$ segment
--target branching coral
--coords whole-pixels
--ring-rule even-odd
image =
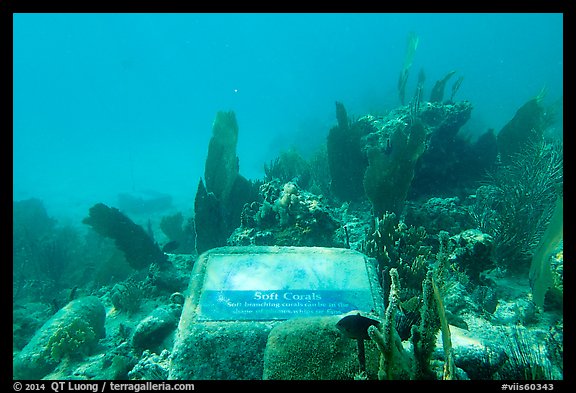
[[[478,226],[494,238],[495,256],[497,264],[503,268],[518,271],[526,270],[533,252],[545,229],[550,218],[563,181],[563,157],[561,144],[540,142],[536,144],[527,144],[524,150],[514,156],[509,164],[501,166],[490,174],[484,186],[478,189],[477,202],[471,209]]]
[[[428,264],[427,260],[430,255],[431,249],[425,242],[427,235],[423,227],[408,226],[396,218],[395,213],[389,213],[382,216],[382,219],[374,219],[371,229],[366,233],[366,237],[361,247],[362,252],[378,260],[380,270],[394,268],[398,270],[400,279],[402,285],[401,300],[405,301],[420,293],[422,282],[426,274]]]
[[[376,344],[381,353],[378,379],[383,380],[408,379],[409,375],[407,364],[405,361],[406,355],[404,352],[400,338],[395,328],[396,313],[400,304],[400,299],[399,295],[400,287],[397,269],[390,269],[390,277],[391,281],[390,292],[388,304],[385,314],[385,319],[380,328],[371,325],[368,329],[368,333],[370,337]]]
[[[271,181],[277,179],[284,183],[289,182],[295,182],[302,188],[307,189],[310,184],[312,177],[311,167],[305,159],[294,149],[289,149],[289,150],[282,152],[279,157],[268,165],[264,165],[265,177],[265,181]]]
[[[435,378],[434,374],[430,367],[430,360],[435,347],[437,334],[440,327],[440,321],[436,304],[436,299],[432,282],[433,278],[433,271],[429,270],[426,278],[423,283],[422,287],[423,303],[420,310],[421,316],[420,324],[412,327],[412,334],[411,339],[414,352],[413,378],[418,380],[422,379],[426,380]]]
[[[543,307],[546,293],[554,283],[550,262],[550,255],[563,239],[563,200],[560,196],[555,205],[555,209],[545,232],[533,257],[529,275],[534,301],[537,306]]]
[[[547,351],[543,343],[534,344],[529,338],[525,329],[518,327],[514,327],[511,333],[506,333],[506,353],[508,358],[507,362],[499,373],[501,379],[518,380],[553,380],[553,369],[548,357]]]
[[[413,32],[409,32],[406,52],[403,67],[400,74],[398,82],[398,91],[401,104],[404,105],[405,97],[405,91],[406,85],[408,78],[410,69],[412,65],[414,56],[419,42],[419,37]]]
[[[140,308],[143,292],[138,283],[133,280],[129,279],[123,282],[115,284],[111,291],[110,298],[115,309],[119,311],[126,311],[129,315],[139,310]]]

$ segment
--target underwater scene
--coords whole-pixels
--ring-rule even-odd
[[[13,15],[13,380],[122,380],[126,381],[207,380],[378,380],[564,381],[563,248],[563,15],[559,13],[304,14],[18,13]]]

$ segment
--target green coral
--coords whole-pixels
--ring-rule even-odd
[[[430,367],[430,360],[436,345],[436,337],[440,327],[440,323],[432,279],[433,281],[433,271],[429,270],[425,279],[422,285],[422,290],[423,302],[420,308],[420,313],[421,317],[419,326],[414,325],[412,328],[412,334],[411,338],[414,354],[413,379],[422,380],[436,379]]]
[[[306,189],[311,184],[312,176],[312,171],[309,163],[293,148],[281,153],[280,156],[269,164],[264,166],[265,176],[265,181],[270,181],[277,179],[284,183],[293,181],[298,184],[299,187]]]
[[[398,269],[401,287],[401,301],[405,301],[421,291],[421,287],[427,271],[427,260],[431,252],[431,247],[426,244],[427,234],[423,227],[408,226],[397,218],[396,214],[392,213],[383,214],[382,219],[376,218],[372,221],[372,226],[361,246],[361,251],[367,255],[376,258],[379,264],[379,269],[383,270],[393,268]]]
[[[543,307],[545,296],[550,287],[552,287],[554,283],[550,262],[550,255],[558,246],[563,238],[563,199],[561,195],[557,200],[552,217],[533,257],[529,275],[532,291],[534,303],[539,307]]]
[[[486,186],[477,190],[478,197],[476,205],[472,209],[472,214],[483,231],[493,236],[496,262],[502,268],[517,272],[523,272],[527,270],[533,253],[545,229],[545,224],[551,216],[563,179],[563,148],[560,142],[548,143],[542,141],[535,144],[527,144],[522,151],[516,154],[510,163],[499,167],[489,175]]]
[[[445,380],[450,380],[455,379],[456,375],[455,373],[454,352],[452,345],[450,328],[446,317],[445,310],[440,290],[433,277],[431,281],[432,284],[434,297],[436,301],[437,308],[442,336],[443,348],[445,356],[445,362],[443,378]]]
[[[414,32],[410,32],[408,36],[407,48],[403,67],[400,74],[398,82],[398,89],[400,101],[402,105],[404,105],[405,99],[405,91],[406,85],[408,78],[410,69],[412,65],[414,56],[419,42],[419,37]]]
[[[126,281],[115,284],[111,291],[110,298],[115,309],[119,311],[126,311],[129,315],[135,313],[140,309],[143,293],[143,291],[139,284],[133,279],[127,279]]]
[[[48,341],[47,345],[47,349],[53,359],[57,361],[77,355],[85,353],[87,347],[88,347],[96,341],[96,335],[89,323],[79,318],[74,318],[69,321],[61,322],[56,328],[53,334]]]
[[[442,102],[444,94],[445,86],[448,80],[454,75],[456,71],[450,71],[440,80],[437,81],[434,86],[431,93],[429,102]]]
[[[369,165],[364,174],[363,184],[365,192],[373,207],[375,216],[381,216],[387,212],[392,212],[398,215],[402,213],[404,205],[414,174],[416,162],[425,150],[427,132],[423,123],[417,121],[406,128],[396,127],[391,133],[385,145],[378,145],[369,147],[367,153]]]
[[[368,333],[370,337],[376,344],[381,353],[378,378],[382,380],[408,379],[409,375],[405,353],[399,336],[395,328],[396,313],[400,304],[400,287],[397,270],[393,268],[389,271],[391,282],[389,300],[385,315],[385,319],[379,328],[371,325],[368,329]]]

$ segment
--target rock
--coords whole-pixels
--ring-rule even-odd
[[[432,197],[423,204],[407,203],[405,223],[408,225],[423,226],[429,234],[436,234],[443,230],[453,234],[459,233],[466,228],[472,225],[469,213],[463,205],[458,197],[441,198],[437,197]]]
[[[181,305],[172,303],[168,305],[162,306],[155,309],[145,318],[138,324],[132,337],[132,345],[136,350],[141,351],[147,349],[154,350],[161,344],[168,335],[174,331],[178,324],[180,314],[182,309]]]
[[[228,239],[227,244],[234,246],[263,245],[279,245],[342,247],[336,235],[337,229],[341,227],[340,222],[336,219],[332,210],[327,206],[322,197],[301,189],[295,182],[288,182],[282,185],[276,179],[264,184],[259,188],[263,203],[254,202],[245,205],[242,214],[242,226],[238,227]]]
[[[32,379],[39,380],[56,368],[62,359],[74,355],[86,353],[101,338],[105,337],[105,308],[97,297],[91,296],[77,299],[72,301],[62,308],[39,329],[31,340],[16,357],[13,362],[14,368],[13,379]]]
[[[497,336],[491,341],[475,336],[472,332],[451,325],[450,327],[455,366],[463,370],[471,380],[487,380],[492,379],[493,374],[503,365],[506,360],[506,354]],[[433,359],[440,360],[444,359],[441,335],[439,333]]]
[[[264,355],[264,366],[263,379],[292,380],[352,380],[359,370],[357,341],[346,337],[335,327],[341,316],[335,316],[300,318],[286,321],[273,328],[268,338]],[[372,340],[365,340],[367,374],[369,379],[376,379],[379,363],[379,352]]]
[[[180,330],[173,349],[171,366],[168,379],[179,380],[262,380],[263,353],[270,326],[274,322],[268,321],[263,322],[253,321],[223,321],[216,323],[212,321],[205,323],[194,321],[184,331]]]
[[[480,273],[494,267],[494,260],[492,256],[494,239],[489,235],[482,232],[476,229],[468,229],[455,236],[450,239],[456,243],[456,248],[454,251],[454,263],[462,268],[469,276],[472,282],[478,283],[480,279]]]
[[[141,358],[131,371],[127,374],[130,380],[166,380],[168,377],[168,373],[170,366],[170,353],[168,350],[164,350],[158,355],[147,350],[146,349],[143,353]]]

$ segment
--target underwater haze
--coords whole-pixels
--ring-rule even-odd
[[[264,176],[264,165],[292,146],[306,156],[325,143],[329,129],[336,124],[335,101],[342,102],[350,115],[383,114],[400,105],[397,86],[411,32],[419,38],[407,86],[407,98],[412,98],[420,69],[425,71],[427,93],[435,82],[452,70],[464,78],[456,99],[472,102],[472,118],[462,130],[476,136],[490,128],[499,131],[525,102],[546,88],[546,105],[561,101],[563,93],[563,14],[14,14],[13,61],[13,200],[36,198],[43,200],[49,215],[78,223],[88,212],[89,207],[100,201],[115,207],[120,193],[153,191],[171,196],[178,209],[191,212],[199,179],[204,176],[204,167],[216,112],[234,110],[239,125],[238,154],[241,175],[253,180]]]

